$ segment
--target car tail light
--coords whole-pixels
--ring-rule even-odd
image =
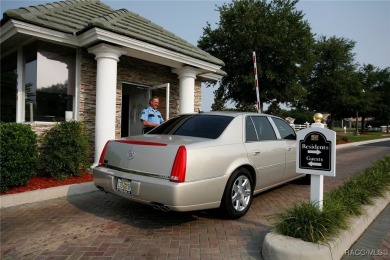
[[[173,165],[170,178],[170,181],[175,182],[185,182],[186,168],[187,155],[185,146],[180,146],[177,152]]]
[[[104,162],[104,159],[106,152],[109,142],[110,141],[107,141],[103,149],[99,160],[99,164],[97,165],[102,166],[103,166]]]

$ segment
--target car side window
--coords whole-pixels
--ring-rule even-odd
[[[296,140],[296,134],[294,130],[288,123],[283,120],[279,118],[272,118],[280,134],[282,139],[295,140]]]
[[[252,120],[251,117],[248,116],[246,119],[246,142],[249,142],[258,141],[258,139],[254,125]]]
[[[249,141],[255,141],[272,140],[276,140],[277,138],[275,133],[267,117],[263,116],[250,116],[252,117],[247,117],[246,122],[247,125],[246,130],[246,136],[247,134],[246,140]]]

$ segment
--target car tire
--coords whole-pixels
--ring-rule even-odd
[[[252,178],[249,171],[244,168],[236,169],[230,177],[225,188],[225,189],[221,203],[221,208],[226,215],[231,219],[236,219],[241,217],[245,215],[249,209],[252,201],[253,195],[254,186]]]

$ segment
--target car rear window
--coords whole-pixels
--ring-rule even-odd
[[[185,115],[176,117],[169,120],[163,124],[149,132],[148,134],[155,134],[178,135],[196,137],[215,139],[219,137],[229,124],[232,121],[233,117],[227,116],[209,115],[205,115],[198,114],[194,115]]]

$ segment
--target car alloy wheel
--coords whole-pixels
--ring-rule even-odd
[[[231,196],[232,204],[235,210],[240,211],[242,211],[246,209],[250,201],[251,197],[251,184],[249,180],[245,175],[240,175],[235,181],[232,187]]]
[[[246,214],[250,207],[252,201],[253,193],[253,183],[252,178],[248,170],[244,168],[240,168],[235,170],[229,179],[226,186],[223,198],[221,203],[221,207],[228,216],[229,217],[234,219],[239,218]]]

